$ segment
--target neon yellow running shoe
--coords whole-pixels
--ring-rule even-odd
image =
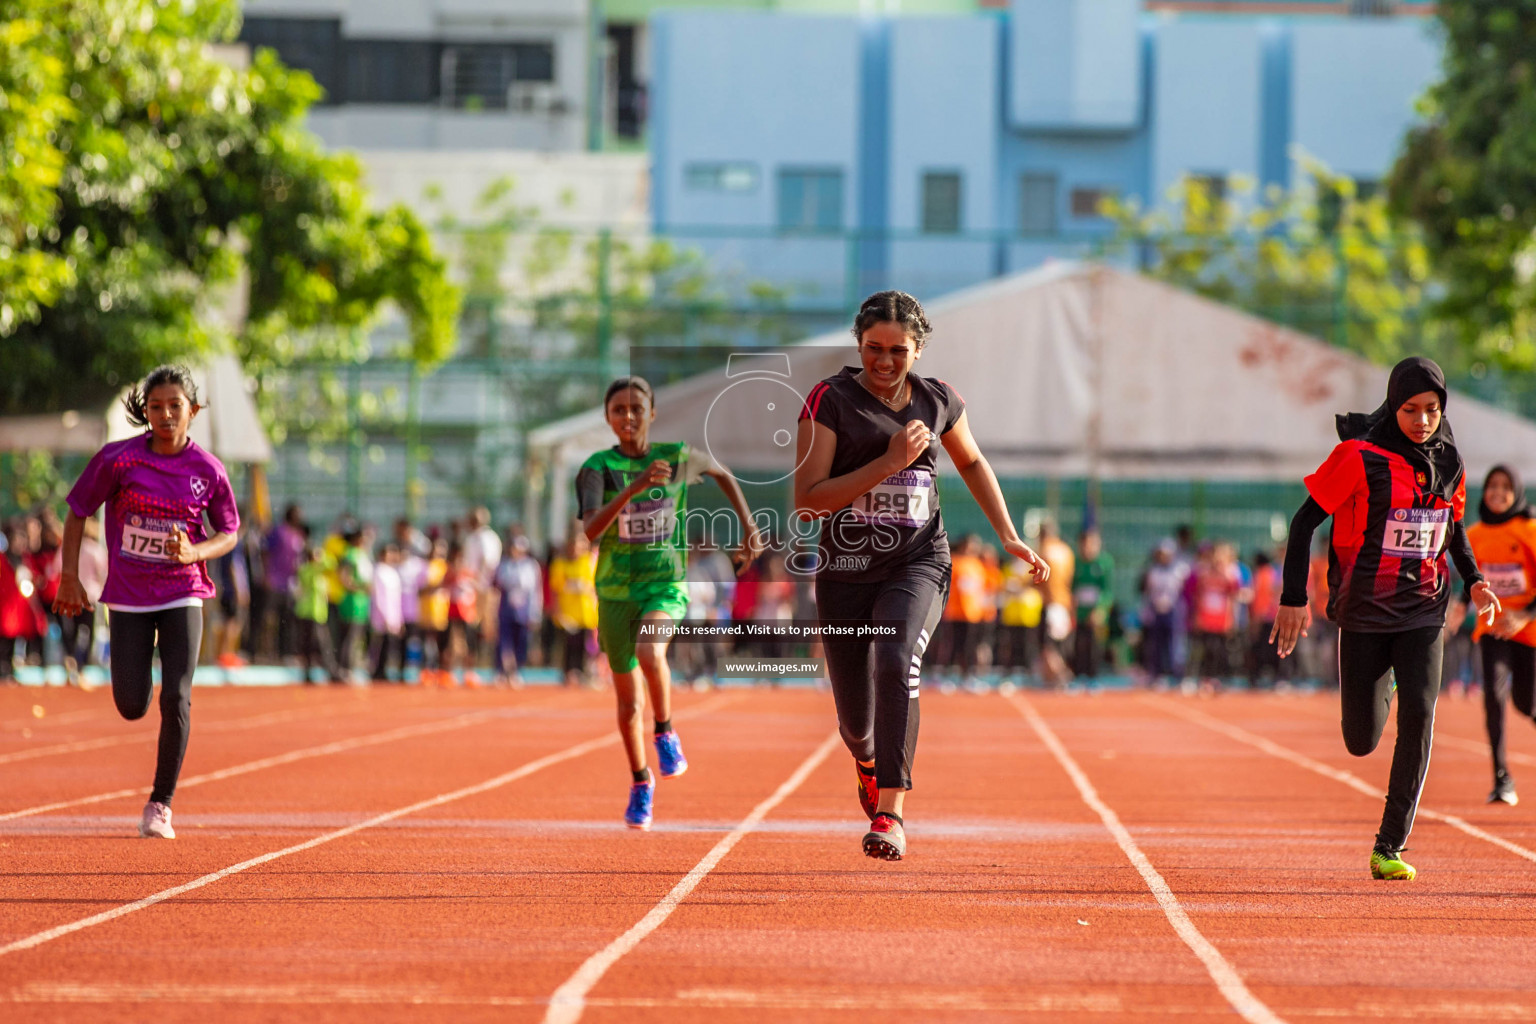
[[[1390,855],[1373,850],[1370,860],[1371,874],[1374,879],[1412,881],[1416,876],[1416,869],[1402,860],[1400,854]]]

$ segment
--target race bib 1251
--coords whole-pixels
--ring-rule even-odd
[[[1450,509],[1394,508],[1388,514],[1383,535],[1383,554],[1390,557],[1426,559],[1436,557],[1443,548],[1451,514]]]

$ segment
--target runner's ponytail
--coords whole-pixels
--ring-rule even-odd
[[[148,395],[157,387],[168,385],[179,386],[193,406],[200,405],[198,391],[188,368],[180,364],[166,364],[158,367],[151,371],[141,385],[135,386],[123,400],[129,424],[137,429],[149,426],[147,408]]]

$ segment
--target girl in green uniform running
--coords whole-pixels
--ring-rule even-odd
[[[633,777],[625,823],[633,828],[647,829],[651,826],[654,782],[647,763],[642,730],[643,697],[638,676],[643,674],[654,717],[659,773],[662,778],[678,777],[689,767],[670,719],[670,677],[667,628],[687,611],[685,510],[688,485],[708,475],[722,488],[743,525],[744,539],[736,560],[739,568],[752,562],[762,548],[747,501],[732,473],[686,443],[652,443],[648,433],[655,416],[653,390],[643,378],[632,376],[616,379],[605,391],[604,414],[619,443],[586,459],[575,479],[580,513],[587,537],[598,546],[597,585],[599,613],[599,642],[612,671],[617,699],[617,718]],[[648,624],[647,637],[636,635]]]

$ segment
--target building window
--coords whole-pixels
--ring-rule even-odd
[[[746,193],[757,189],[759,179],[758,168],[752,163],[735,162],[731,163],[692,163],[686,166],[684,174],[685,186],[692,191]]]
[[[436,98],[434,68],[435,44],[425,41],[353,39],[347,41],[347,101],[354,103],[429,104]]]
[[[506,109],[509,105],[509,93],[515,83],[546,83],[554,81],[554,48],[552,43],[513,43],[509,44],[451,44],[443,47],[440,63],[441,95],[447,105],[473,109]]]
[[[925,172],[922,177],[921,218],[922,232],[932,234],[955,234],[961,230],[962,214],[962,178],[959,172]]]
[[[346,98],[343,93],[345,56],[342,45],[341,24],[338,19],[310,18],[247,17],[242,24],[239,40],[254,48],[272,48],[284,63],[290,67],[308,71],[325,91],[321,104],[334,104],[344,102]]]
[[[1075,218],[1095,218],[1104,216],[1099,208],[1105,199],[1113,198],[1118,194],[1115,189],[1102,187],[1079,187],[1071,190],[1070,201],[1071,214]]]
[[[778,177],[778,224],[781,230],[798,231],[836,231],[842,228],[843,173],[839,170],[805,169],[786,169],[780,171]]]
[[[1057,231],[1057,206],[1058,180],[1056,174],[1026,173],[1020,176],[1020,232],[1025,235],[1054,235]]]

